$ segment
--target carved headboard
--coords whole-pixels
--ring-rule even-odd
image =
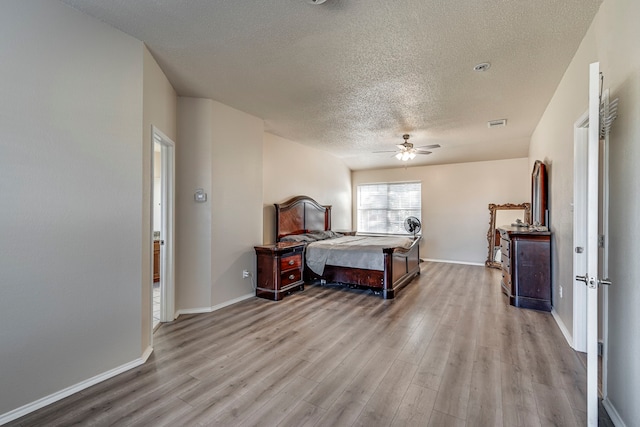
[[[279,204],[274,204],[276,211],[276,238],[278,242],[284,236],[295,234],[301,234],[316,231],[325,231],[331,229],[331,205],[321,205],[312,198],[305,196],[297,196]]]

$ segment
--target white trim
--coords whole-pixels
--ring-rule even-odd
[[[155,142],[161,146],[161,191],[161,203],[163,210],[161,220],[162,239],[165,243],[160,247],[161,254],[160,290],[161,294],[160,322],[171,321],[175,319],[171,314],[175,312],[175,275],[174,271],[175,259],[175,172],[175,143],[156,127],[152,124],[151,129],[152,142],[151,147],[152,154],[151,159],[151,234],[153,230],[153,216],[154,208],[153,204],[154,184]],[[152,341],[154,329],[152,327],[151,336]]]
[[[586,224],[587,208],[586,204],[587,184],[587,156],[589,116],[589,110],[586,110],[574,124],[574,175],[573,206],[573,281],[573,325],[574,349],[581,352],[586,352],[586,304],[587,288],[585,283],[575,280],[575,276],[587,274],[586,255]],[[576,247],[583,247],[583,252],[578,254],[575,250]]]
[[[603,406],[604,407],[612,422],[616,427],[626,427],[626,425],[613,405],[609,399],[605,398],[602,402]]]
[[[255,297],[255,294],[251,293],[216,305],[211,307],[194,308],[178,310],[175,315],[175,319],[176,318],[184,314],[201,314],[213,312],[234,304],[251,298]]]
[[[604,138],[604,144],[602,156],[602,187],[603,191],[602,198],[602,232],[604,236],[604,247],[602,253],[602,278],[609,278],[609,221],[610,189],[609,140],[609,133],[607,132]],[[602,330],[602,338],[603,342],[601,382],[602,386],[601,392],[604,399],[608,399],[608,363],[609,341],[609,286],[601,286],[602,292]],[[609,89],[605,89],[603,96],[603,100],[605,107],[605,116],[609,116]]]
[[[555,308],[552,308],[551,313],[553,317],[556,322],[567,342],[571,347],[575,349],[572,336],[571,335],[568,329],[556,311]]]
[[[46,406],[61,400],[67,397],[120,374],[144,364],[153,351],[153,347],[148,347],[140,357],[132,361],[71,386],[30,403],[15,409],[4,414],[0,415],[0,426],[26,415]]]
[[[431,259],[424,258],[422,258],[421,261],[425,261],[443,263],[459,264],[466,265],[481,266],[485,267],[485,263],[483,261],[482,263],[470,262],[454,260]]]

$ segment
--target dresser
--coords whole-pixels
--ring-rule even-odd
[[[501,285],[503,290],[509,298],[511,305],[518,307],[528,308],[547,311],[551,311],[552,304],[551,297],[551,232],[530,231],[526,228],[514,227],[499,227],[500,239],[502,276]]]
[[[256,246],[254,248],[256,253],[257,261],[256,296],[277,301],[282,299],[286,295],[294,291],[304,289],[303,272],[303,260],[304,244],[297,242],[281,242],[275,244]]]

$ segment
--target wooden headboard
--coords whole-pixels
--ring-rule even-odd
[[[274,204],[276,211],[276,238],[278,242],[284,236],[295,234],[301,234],[316,231],[325,231],[331,229],[331,205],[321,205],[313,199],[307,196],[297,196],[279,204]]]

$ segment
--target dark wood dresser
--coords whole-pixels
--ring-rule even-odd
[[[501,238],[501,254],[502,278],[501,284],[503,290],[508,296],[511,304],[517,307],[528,308],[547,311],[551,311],[552,306],[551,295],[551,232],[530,231],[526,228],[514,227],[503,227],[499,228]]]
[[[257,261],[256,296],[277,301],[282,299],[285,295],[293,291],[304,289],[303,272],[304,263],[303,258],[304,244],[296,242],[282,242],[274,244],[253,247],[256,251]]]

